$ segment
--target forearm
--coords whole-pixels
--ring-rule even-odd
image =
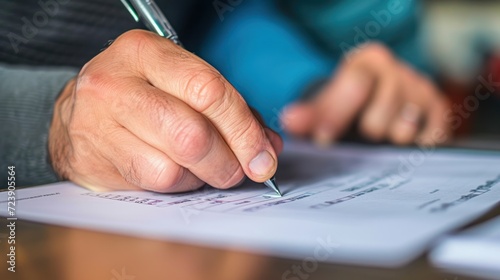
[[[57,181],[57,177],[52,170],[48,157],[48,134],[53,112],[54,103],[66,83],[77,74],[77,70],[69,68],[45,68],[0,64],[0,132],[1,137],[0,146],[1,170],[7,170],[8,165],[16,165],[17,185],[22,186],[44,184]]]

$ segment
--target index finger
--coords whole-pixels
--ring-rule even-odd
[[[263,128],[254,116],[244,100],[232,85],[214,68],[195,55],[183,49],[166,39],[149,32],[135,31],[128,37],[135,42],[135,46],[128,48],[142,55],[132,56],[132,61],[136,59],[137,72],[150,83],[161,90],[170,94],[181,100],[196,111],[204,115],[216,128],[237,158],[246,174],[254,181],[262,182],[273,176],[277,168],[277,155]],[[114,44],[120,44],[119,38]]]

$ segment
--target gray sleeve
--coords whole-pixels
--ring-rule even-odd
[[[53,171],[48,159],[48,132],[52,118],[53,106],[59,94],[69,80],[79,72],[75,69],[68,68],[34,67],[0,64],[0,174],[4,174],[7,179],[7,166],[16,166],[16,186],[26,186],[44,184],[57,181],[57,176]],[[1,183],[0,188],[5,186]]]

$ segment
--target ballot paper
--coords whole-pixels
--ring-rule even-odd
[[[435,266],[452,273],[488,279],[500,279],[500,217],[489,222],[475,227],[463,233],[445,238],[431,253],[431,261]]]
[[[400,149],[387,147],[337,146],[331,149],[318,149],[301,143],[288,143],[282,155],[276,179],[284,195],[280,198],[272,195],[273,191],[260,184],[248,182],[237,188],[229,190],[217,190],[207,187],[195,192],[176,194],[161,194],[142,191],[93,192],[67,182],[16,191],[16,216],[21,219],[72,227],[76,227],[219,248],[228,248],[296,259],[373,266],[394,267],[406,264],[426,251],[433,242],[444,234],[473,220],[493,207],[500,199],[500,153],[456,150],[436,150],[432,148]],[[0,215],[8,216],[7,193],[0,193]]]

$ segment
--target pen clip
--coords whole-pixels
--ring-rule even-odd
[[[126,8],[132,16],[136,22],[139,22],[139,16],[137,12],[131,3],[127,0],[121,0],[122,3]]]

